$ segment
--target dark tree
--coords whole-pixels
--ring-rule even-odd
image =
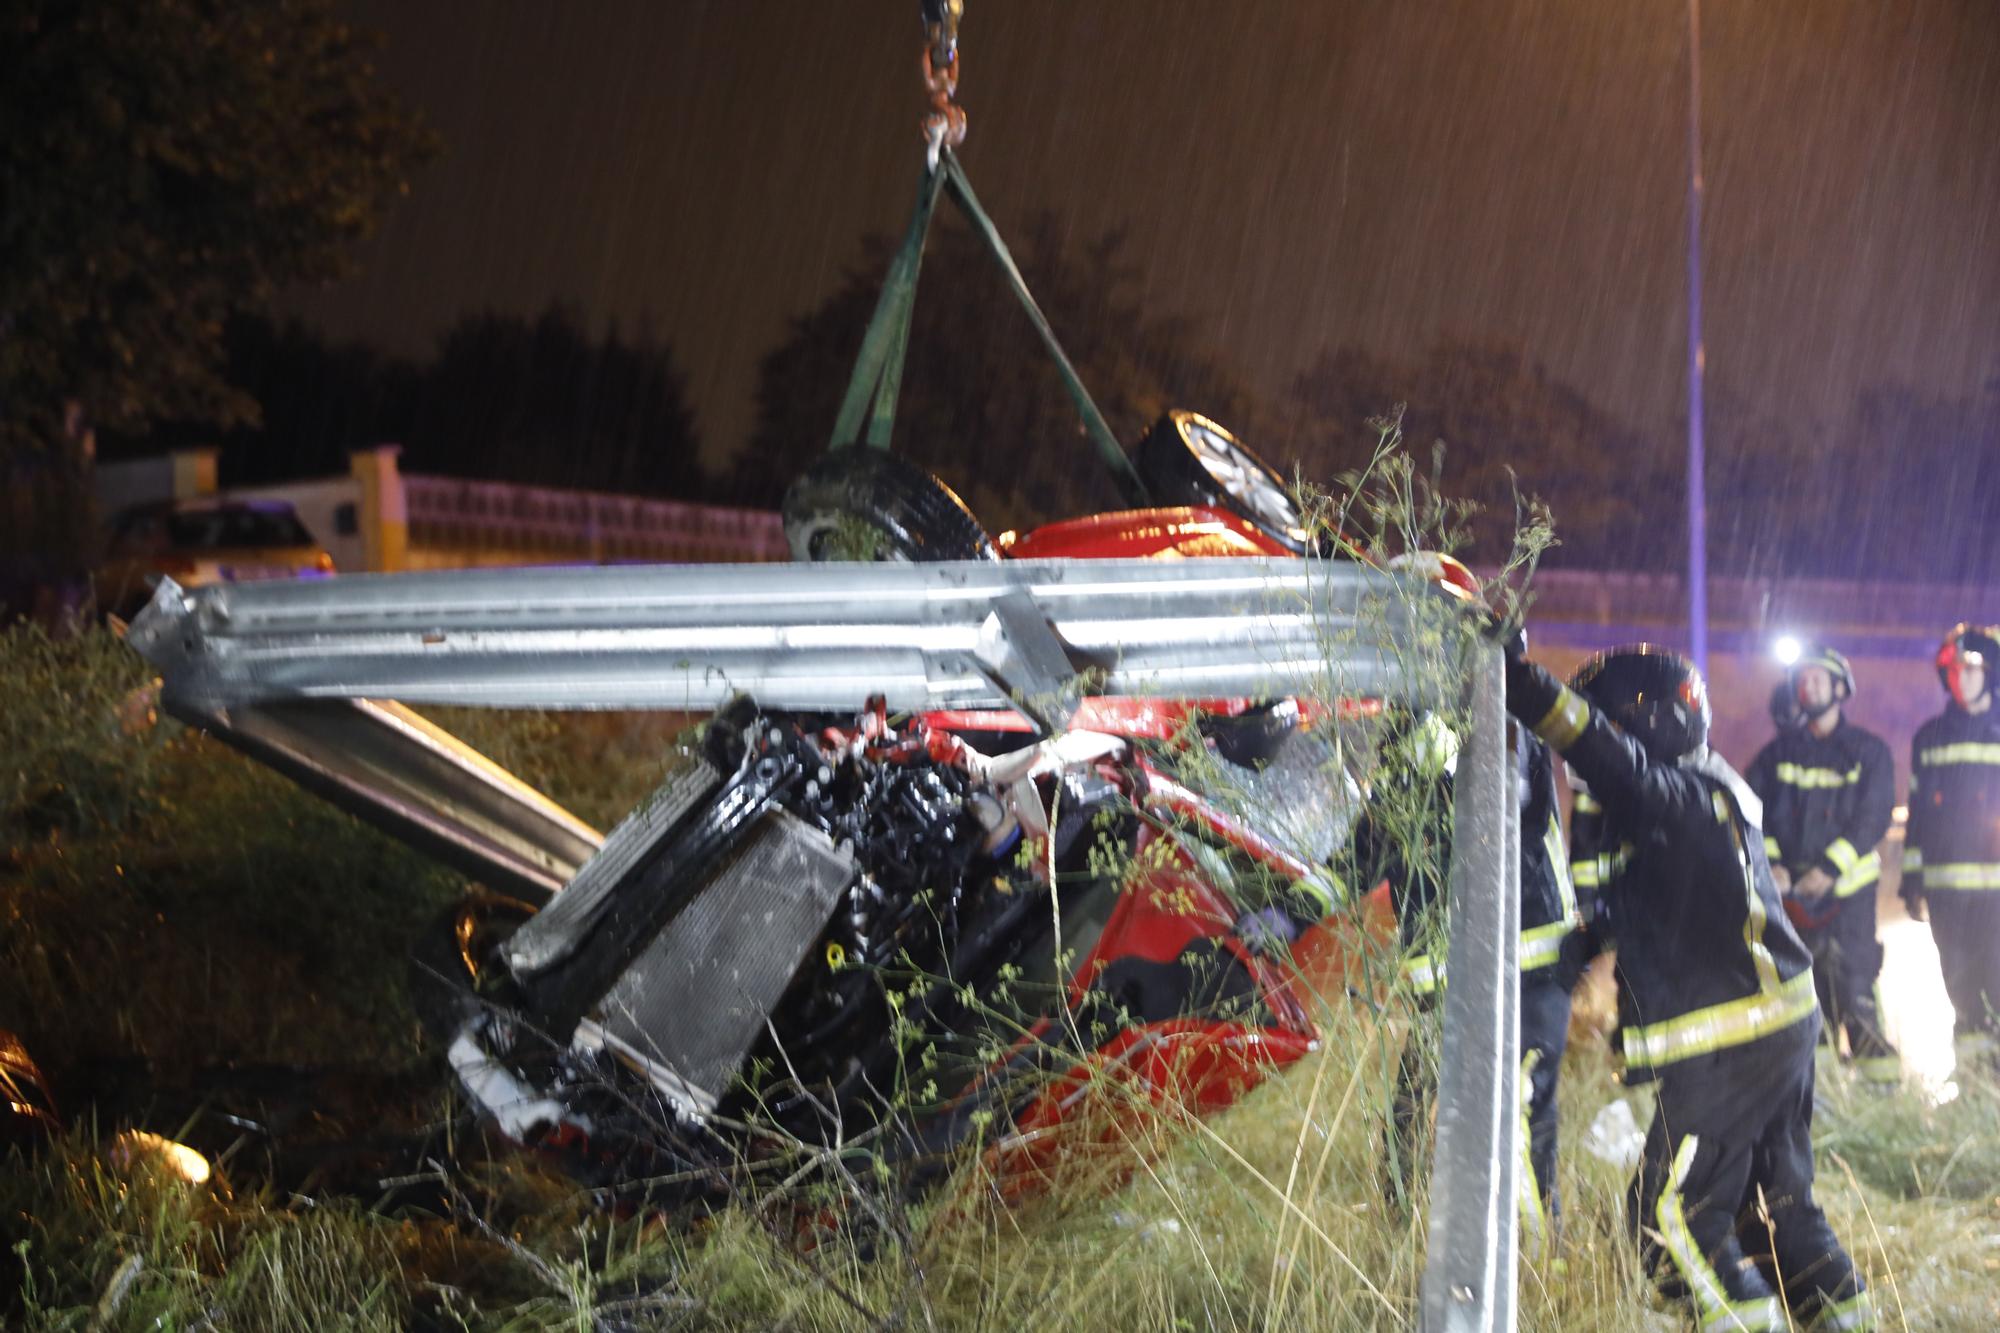
[[[1402,404],[1405,445],[1425,468],[1441,443],[1444,494],[1473,500],[1482,507],[1472,524],[1472,558],[1489,560],[1503,555],[1514,521],[1514,489],[1549,503],[1562,545],[1549,555],[1550,564],[1645,568],[1667,565],[1684,546],[1675,457],[1665,457],[1654,442],[1595,405],[1581,392],[1554,379],[1514,347],[1453,338],[1438,344],[1417,361],[1396,361],[1350,346],[1323,352],[1294,383],[1293,401],[1298,449],[1306,475],[1329,478],[1366,465],[1379,437],[1370,420],[1386,417]]]
[[[1119,496],[1085,436],[1059,375],[993,260],[946,203],[940,205],[919,284],[893,447],[951,484],[991,529],[1021,526],[1116,506]],[[1122,235],[1113,232],[1077,250],[1054,220],[1044,215],[1011,241],[1024,276],[1112,428],[1129,446],[1167,407],[1193,407],[1230,426],[1257,447],[1261,422],[1248,391],[1189,323],[1146,310],[1140,273],[1125,259]],[[764,362],[759,379],[757,420],[748,447],[735,460],[723,490],[738,503],[775,506],[789,481],[826,446],[892,246],[878,238],[868,246],[868,257],[821,306],[794,322],[790,335]]]
[[[375,82],[367,37],[340,20],[329,0],[18,0],[0,19],[0,271],[0,446],[13,461],[54,458],[56,471],[82,475],[82,445],[91,426],[134,433],[163,417],[228,423],[254,419],[255,402],[221,374],[225,320],[291,285],[335,279],[430,147],[429,135]]]
[[[628,341],[614,326],[601,341],[590,338],[576,313],[557,307],[532,320],[492,314],[465,318],[442,337],[434,361],[420,373],[408,421],[395,437],[405,446],[404,465],[409,469],[537,484],[690,499],[702,497],[706,483],[683,379],[669,349],[644,328]]]
[[[232,319],[226,334],[226,376],[258,405],[256,421],[223,428],[211,421],[164,423],[132,445],[143,453],[192,444],[220,444],[222,483],[227,486],[255,485],[346,471],[349,451],[364,445],[401,440],[419,392],[420,367],[362,342],[330,344],[316,331],[293,319],[280,326],[259,314]]]

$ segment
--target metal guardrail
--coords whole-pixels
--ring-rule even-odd
[[[129,632],[131,644],[164,673],[168,694],[222,707],[306,698],[370,698],[497,707],[707,709],[743,691],[776,708],[845,710],[878,693],[895,709],[992,706],[1045,685],[1027,666],[1042,654],[1003,607],[1015,593],[1027,598],[1093,693],[1221,697],[1336,692],[1376,695],[1433,686],[1403,679],[1372,603],[1393,606],[1391,577],[1356,565],[1289,559],[1221,560],[621,567],[452,571],[210,586],[187,593],[166,580]]]
[[[777,709],[851,711],[877,693],[895,710],[1013,705],[1055,727],[1081,694],[1167,694],[1180,697],[1381,696],[1421,706],[1461,696],[1465,681],[1415,679],[1409,669],[1412,588],[1368,567],[1312,559],[627,567],[458,571],[208,587],[188,592],[165,580],[127,638],[162,674],[165,707],[212,729],[405,837],[412,835],[541,896],[596,836],[531,790],[510,788],[468,747],[445,745],[356,700],[541,708],[709,709],[742,691]],[[1516,1263],[1519,840],[1497,649],[1485,649],[1472,671],[1473,730],[1458,761],[1444,1044],[1421,1322],[1426,1331],[1513,1330]]]
[[[1454,781],[1450,924],[1427,1252],[1420,1307],[1423,1333],[1470,1333],[1514,1328],[1521,1117],[1518,1106],[1520,873],[1520,807],[1511,764],[1501,654],[1493,647],[1474,664],[1471,679],[1472,732]]]
[[[539,904],[566,886],[601,847],[604,836],[528,784],[443,729],[393,701],[335,699],[270,702],[256,706],[215,707],[177,695],[166,706],[174,714],[395,837],[500,892]]]

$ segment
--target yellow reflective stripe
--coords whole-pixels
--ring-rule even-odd
[[[1842,873],[1852,870],[1859,860],[1859,854],[1851,842],[1843,837],[1836,840],[1826,848],[1824,854],[1836,867]]]
[[[1579,738],[1587,725],[1590,717],[1590,709],[1583,696],[1565,687],[1559,687],[1557,698],[1546,714],[1532,729],[1536,735],[1557,750],[1565,749]]]
[[[1780,863],[1782,859],[1782,852],[1778,840],[1767,834],[1764,839],[1764,847],[1768,860],[1774,864]]]
[[[1923,863],[1921,849],[1915,846],[1907,846],[1903,855],[1901,868],[1904,874],[1923,870]]]
[[[1962,764],[2000,765],[2000,743],[1972,742],[1961,742],[1926,749],[1920,752],[1918,761],[1923,767]]]
[[[1572,916],[1564,920],[1525,930],[1521,933],[1516,968],[1524,972],[1548,966],[1558,961],[1565,938],[1580,926],[1580,917]],[[1447,970],[1429,954],[1408,956],[1399,964],[1402,977],[1416,994],[1428,994],[1444,986]]]
[[[1776,963],[1762,939],[1768,918],[1765,906],[1751,874],[1741,826],[1732,817],[1734,806],[1721,790],[1712,792],[1712,803],[1718,820],[1728,828],[1734,847],[1746,903],[1746,918],[1744,926],[1744,941],[1758,976],[1760,994],[1769,994],[1778,986]]]
[[[1829,1333],[1861,1333],[1879,1327],[1879,1314],[1875,1307],[1871,1293],[1863,1291],[1846,1300],[1835,1304],[1822,1306],[1812,1326],[1816,1330],[1825,1330]]]
[[[1602,812],[1602,807],[1588,791],[1577,790],[1573,794],[1573,812],[1579,814],[1593,814]]]
[[[1811,767],[1782,761],[1776,767],[1776,779],[1782,783],[1807,789],[1831,789],[1858,783],[1861,773],[1860,764],[1846,771]]]
[[[1337,905],[1347,897],[1346,885],[1337,875],[1322,867],[1315,871],[1301,876],[1294,881],[1294,886],[1308,893],[1319,904],[1321,916],[1329,915]],[[1321,879],[1324,874],[1331,883]]]
[[[1879,852],[1872,851],[1854,863],[1852,867],[1843,872],[1835,882],[1834,891],[1836,897],[1849,897],[1879,881],[1881,865]]]
[[[1539,1258],[1544,1248],[1548,1226],[1533,1162],[1531,1117],[1532,1105],[1532,1076],[1542,1053],[1538,1050],[1529,1050],[1522,1060],[1518,1086],[1519,1132],[1517,1179],[1518,1202],[1524,1253],[1531,1258]]]
[[[1433,993],[1442,985],[1444,968],[1435,964],[1429,955],[1415,955],[1403,960],[1401,967],[1402,976],[1416,994],[1423,995]]]
[[[1655,1067],[1750,1042],[1805,1020],[1815,1012],[1817,1003],[1810,967],[1771,991],[1699,1009],[1663,1022],[1624,1030],[1622,1040],[1628,1067]]]
[[[1570,862],[1574,884],[1585,888],[1600,888],[1607,885],[1629,866],[1633,852],[1631,844],[1622,842],[1615,852],[1600,852],[1596,856]]]
[[[2000,889],[2000,863],[1947,863],[1922,867],[1924,887],[1926,891],[1937,888],[1975,890]]]
[[[1525,972],[1550,965],[1559,959],[1564,939],[1580,925],[1579,919],[1572,916],[1561,921],[1525,930],[1521,933],[1518,957],[1518,969]]]
[[[1656,1217],[1663,1246],[1688,1287],[1701,1329],[1763,1330],[1784,1328],[1784,1313],[1776,1296],[1754,1301],[1732,1302],[1721,1278],[1702,1253],[1686,1220],[1682,1191],[1698,1150],[1699,1136],[1689,1134],[1676,1152],[1671,1178],[1656,1204]]]
[[[1577,913],[1575,890],[1566,852],[1560,820],[1552,810],[1543,833],[1544,850],[1556,879],[1564,919],[1574,917]]]
[[[1705,1316],[1700,1324],[1701,1333],[1781,1333],[1789,1328],[1779,1298],[1774,1296],[1738,1303],[1731,1303]]]

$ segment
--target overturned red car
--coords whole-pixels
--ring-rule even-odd
[[[1106,1138],[1105,1100],[1170,1116],[1213,1112],[1316,1045],[1304,973],[1371,933],[1333,945],[1322,918],[1382,923],[1382,903],[1356,912],[1328,868],[1360,801],[1326,732],[1373,715],[1365,701],[1313,707],[1291,700],[1080,699],[1057,735],[1012,710],[890,716],[875,703],[842,717],[771,713],[742,698],[708,724],[700,748],[543,909],[485,896],[470,899],[418,954],[427,1014],[469,1095],[512,1137],[561,1150],[582,1175],[662,1181],[699,1196],[801,1144],[860,1144],[922,1181],[979,1142],[1012,1188],[1035,1181],[1060,1156]],[[1176,411],[1143,440],[1135,460],[1153,495],[1178,503],[1077,519],[993,540],[944,484],[878,450],[830,452],[795,485],[786,502],[787,533],[798,557],[917,560],[1298,555],[1314,544],[1279,476],[1213,421]]]

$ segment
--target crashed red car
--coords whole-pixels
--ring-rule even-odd
[[[1300,963],[1340,965],[1328,930],[1297,931],[1342,900],[1327,869],[1359,800],[1323,730],[1372,711],[1363,703],[1315,709],[1291,700],[1081,699],[1056,736],[1011,710],[890,717],[876,707],[843,717],[767,713],[745,698],[711,722],[699,752],[543,910],[485,897],[469,901],[421,955],[429,1015],[465,1088],[511,1136],[561,1149],[582,1174],[677,1179],[698,1194],[796,1144],[856,1141],[924,1177],[969,1140],[984,1142],[1010,1188],[1034,1180],[1060,1156],[1130,1131],[1134,1107],[1174,1116],[1216,1111],[1317,1044]],[[1279,477],[1213,421],[1174,412],[1143,441],[1135,460],[1153,495],[1180,502],[1065,521],[995,542],[943,483],[879,450],[837,450],[812,467],[786,498],[787,532],[802,559],[852,555],[857,533],[879,560],[1301,555],[1311,539]]]

